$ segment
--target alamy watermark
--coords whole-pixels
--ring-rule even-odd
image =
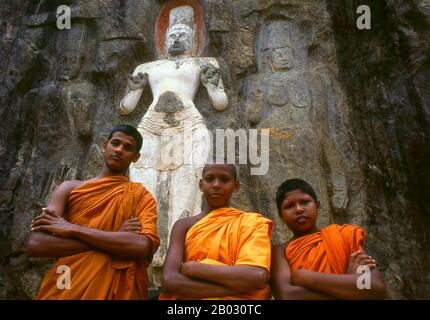
[[[357,18],[356,25],[357,29],[361,30],[366,29],[371,29],[371,11],[369,6],[365,5],[361,5],[357,8],[356,13],[358,14],[362,14]]]
[[[194,131],[191,129],[186,129],[175,134],[169,133],[162,133],[158,143],[148,146],[151,156],[145,156],[145,161],[152,166],[160,166],[168,167],[172,166],[189,165],[196,167],[202,167],[206,162],[215,160],[225,162],[229,164],[250,164],[250,175],[265,175],[269,169],[269,141],[270,129],[252,129],[246,130],[242,128],[237,130],[229,129],[215,129],[215,136],[209,131]],[[158,152],[151,152],[155,147]]]
[[[71,289],[71,270],[69,266],[65,265],[61,265],[57,267],[56,274],[60,274],[57,279],[56,285],[59,290],[70,289]]]
[[[359,290],[361,290],[365,289],[370,290],[371,288],[371,270],[369,266],[365,265],[359,265],[357,269],[357,273],[361,275],[356,279],[356,285]]]
[[[56,14],[57,19],[56,22],[57,28],[61,30],[66,29],[71,29],[71,8],[66,5],[61,5],[57,7]],[[362,30],[367,29],[371,29],[371,11],[369,6],[365,5],[359,5],[356,10],[356,13],[361,15],[356,19],[356,25],[357,29]]]
[[[71,29],[71,10],[69,6],[65,5],[61,5],[57,7],[56,13],[57,21],[56,19],[56,24],[57,28],[61,30],[64,29]]]
[[[236,138],[238,138],[238,152],[239,164],[251,164],[250,173],[252,175],[265,175],[269,169],[269,136],[270,132],[269,129],[249,129],[248,132],[244,129],[238,129],[235,131],[231,129],[216,129],[216,140],[215,144],[216,148],[215,155],[215,159],[226,159],[228,164],[235,164],[236,160]],[[225,158],[224,149],[225,141],[227,153]],[[259,130],[260,132],[260,143],[258,143]],[[209,155],[213,157],[214,153],[213,152]]]

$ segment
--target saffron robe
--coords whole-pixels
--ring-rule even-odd
[[[129,299],[148,299],[148,282],[147,269],[149,262],[144,259],[128,258],[111,255],[96,251],[89,251],[74,255],[59,258],[43,280],[37,299],[86,299],[97,300],[112,299],[116,300]],[[156,202],[148,191],[139,183],[133,183],[123,176],[111,176],[87,182],[76,188],[69,194],[65,219],[74,224],[106,231],[118,231],[124,221],[136,217],[140,218],[141,226],[141,234],[147,236],[152,242],[152,255],[159,247],[159,238],[157,232],[157,221]],[[57,280],[61,282],[62,270],[57,275],[57,268],[64,265],[70,268],[70,289],[57,287]]]
[[[365,231],[360,227],[353,225],[339,225],[333,224],[323,228],[318,232],[298,238],[290,242],[286,249],[286,258],[290,266],[292,273],[298,269],[303,269],[330,274],[344,274],[347,269],[349,257],[353,252],[363,249],[366,236]]]
[[[191,227],[187,233],[185,240],[184,261],[196,261],[215,265],[238,266],[243,265],[261,267],[270,272],[271,252],[271,239],[273,224],[271,220],[265,218],[261,215],[256,213],[248,213],[232,208],[221,208],[211,212]],[[213,299],[221,299],[229,300],[238,299],[255,300],[270,299],[271,295],[270,287],[268,285],[265,289],[253,291],[239,296],[219,297]],[[176,299],[180,299],[180,296],[169,294],[160,294],[160,300]]]

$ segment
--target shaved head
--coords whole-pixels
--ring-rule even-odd
[[[204,167],[202,172],[202,176],[203,176],[206,170],[212,166],[220,165],[224,165],[227,170],[233,175],[236,180],[237,178],[237,172],[236,168],[234,164],[230,164],[225,160],[217,160],[215,161],[211,161],[207,163]]]

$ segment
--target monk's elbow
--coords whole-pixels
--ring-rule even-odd
[[[161,291],[165,293],[173,293],[177,292],[178,287],[177,289],[176,280],[175,282],[176,277],[174,273],[168,272],[163,272],[161,279]]]
[[[275,300],[299,300],[296,296],[292,295],[289,294],[289,293],[281,292],[283,293],[274,294]]]
[[[151,258],[152,250],[152,241],[145,236],[141,238],[141,242],[137,251],[137,257],[145,259],[149,259]]]
[[[280,288],[278,288],[273,290],[274,296],[276,300],[302,300],[303,298],[299,293],[296,287],[288,285],[285,285]]]
[[[249,291],[262,290],[266,288],[268,284],[269,278],[269,274],[267,270],[258,268],[258,270],[254,270],[243,277],[235,279],[230,282],[230,288],[234,290],[240,294],[245,294],[249,292]]]
[[[262,290],[266,288],[268,284],[269,278],[269,273],[267,270],[263,269],[257,271],[254,278],[255,288],[253,289],[258,290]]]
[[[374,299],[381,300],[386,299],[386,294],[387,296],[385,285],[383,281],[377,281],[375,282],[372,288],[372,298]]]
[[[40,244],[40,242],[36,234],[35,233],[31,233],[28,240],[27,245],[26,255],[29,257],[35,257],[40,256],[39,250]]]
[[[28,257],[36,257],[37,255],[36,251],[33,245],[29,242],[27,246],[26,255]]]

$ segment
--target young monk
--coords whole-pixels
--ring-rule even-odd
[[[281,217],[292,231],[294,236],[287,242],[274,247],[272,253],[271,286],[276,299],[383,299],[385,295],[385,286],[380,273],[377,268],[375,260],[364,251],[365,232],[362,228],[352,225],[339,225],[333,224],[319,230],[316,223],[320,205],[313,188],[305,181],[298,179],[291,179],[283,183],[279,188],[276,195],[276,201],[279,213]],[[366,270],[371,273],[370,289],[358,289],[357,280],[361,275],[358,270],[358,266],[367,266]]]
[[[201,299],[205,298],[220,299],[267,299],[272,296],[268,284],[270,265],[270,245],[272,226],[272,221],[256,213],[248,213],[229,207],[229,201],[233,192],[239,188],[235,166],[227,164],[209,164],[204,167],[199,185],[209,207],[208,211],[195,216],[182,219],[177,221],[172,229],[170,244],[165,261],[162,277],[162,285],[160,299]]]
[[[32,222],[27,252],[29,256],[56,257],[57,261],[42,282],[37,299],[146,299],[148,294],[146,269],[158,247],[156,203],[150,193],[139,183],[130,183],[125,175],[130,163],[139,160],[142,137],[135,128],[127,125],[114,127],[104,147],[104,164],[100,173],[92,179],[86,181],[72,180],[63,182],[55,191],[47,207]],[[59,266],[67,266],[70,271],[70,287],[57,285],[57,280],[64,271],[63,267],[57,274]]]

